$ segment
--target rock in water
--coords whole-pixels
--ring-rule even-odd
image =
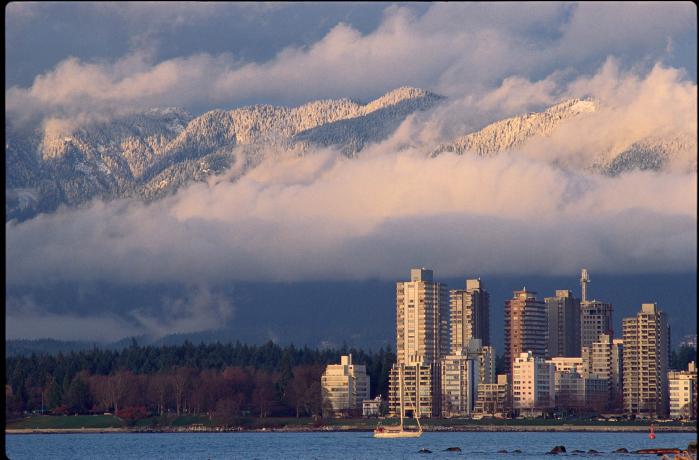
[[[561,445],[557,446],[555,446],[549,453],[553,454],[564,453],[566,452],[566,450],[565,446]]]

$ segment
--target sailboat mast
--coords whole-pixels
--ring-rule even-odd
[[[401,432],[403,429],[403,418],[404,414],[403,397],[403,382],[402,369],[402,365],[399,365],[399,385],[400,401],[399,399],[400,405],[400,424]]]
[[[415,385],[416,391],[414,409],[414,416],[416,420],[418,426],[418,430],[422,433],[422,429],[419,421],[420,403],[420,396],[418,388],[419,376],[417,369],[416,372],[416,387]]]

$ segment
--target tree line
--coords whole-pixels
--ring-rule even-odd
[[[25,412],[43,411],[56,414],[77,413],[114,413],[126,419],[137,419],[152,415],[176,414],[215,415],[225,423],[238,416],[318,416],[323,414],[320,379],[326,365],[339,363],[341,355],[352,354],[354,363],[366,365],[372,397],[380,394],[387,398],[389,373],[396,357],[390,347],[372,353],[350,348],[316,350],[306,347],[282,346],[269,342],[263,345],[225,344],[218,343],[194,345],[188,341],[178,346],[139,346],[134,340],[129,347],[119,350],[95,348],[77,352],[6,357],[6,417]],[[670,369],[685,370],[689,361],[696,360],[696,350],[687,346],[671,352]],[[497,356],[498,373],[503,371],[505,364],[502,356]]]
[[[279,345],[269,342],[263,345],[227,344],[215,343],[194,345],[190,341],[178,346],[139,346],[134,340],[130,346],[119,351],[95,348],[86,351],[6,357],[6,415],[43,410],[50,413],[114,413],[126,419],[133,419],[168,414],[215,415],[224,422],[240,416],[319,416],[323,413],[320,379],[326,365],[340,363],[340,355],[353,354],[353,362],[366,365],[372,397],[381,393],[386,399],[388,392],[388,375],[396,356],[390,348],[371,352],[346,347],[320,350]]]

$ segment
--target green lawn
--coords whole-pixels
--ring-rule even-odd
[[[206,426],[216,425],[206,416],[182,415],[183,416],[165,415],[161,416],[148,417],[143,419],[137,420],[133,426],[140,427],[160,427],[167,426],[178,427],[187,426],[195,424],[202,424]]]
[[[425,419],[420,422],[427,426],[449,426],[468,425],[475,426],[479,425],[498,426],[556,426],[567,425],[590,426],[649,426],[650,422],[641,420],[633,421],[624,420],[615,422],[584,419],[573,419],[573,418],[562,420],[537,418],[509,419],[485,418],[478,420],[453,418],[451,419]],[[652,422],[657,426],[693,426],[692,422]]]
[[[128,426],[124,421],[112,415],[94,415],[56,416],[45,415],[27,417],[7,423],[6,428],[13,429],[69,429],[92,428],[118,428]],[[523,426],[550,426],[571,425],[604,426],[649,426],[649,421],[602,422],[594,420],[574,419],[563,420],[547,419],[487,419],[475,420],[474,419],[422,419],[421,424],[426,427],[435,426]],[[317,422],[310,418],[280,417],[259,418],[255,417],[238,417],[232,425],[251,429],[293,427],[335,426],[349,426],[359,429],[374,429],[380,420],[359,418],[347,419],[325,419]],[[135,422],[135,427],[162,427],[166,426],[181,427],[197,424],[214,427],[217,423],[204,416],[183,415],[183,416],[166,415],[162,417],[148,417]],[[691,422],[655,423],[656,426],[693,426]],[[384,425],[398,424],[397,419],[385,419],[380,421]],[[415,426],[415,420],[406,420],[406,425]]]
[[[30,416],[18,421],[15,421],[7,425],[6,428],[15,429],[69,429],[92,428],[119,428],[125,425],[122,420],[112,415],[88,415],[58,416],[44,415],[42,416]]]

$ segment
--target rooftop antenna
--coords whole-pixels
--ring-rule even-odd
[[[582,291],[582,302],[585,303],[587,299],[587,285],[590,281],[589,275],[587,269],[583,268],[581,271],[581,277],[580,279]]]

